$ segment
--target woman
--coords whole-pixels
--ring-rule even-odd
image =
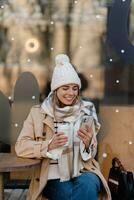
[[[41,158],[41,165],[34,171],[27,199],[32,200],[42,199],[46,197],[50,200],[83,200],[98,200],[98,194],[103,192],[105,199],[110,200],[111,198],[109,190],[106,182],[100,171],[97,163],[94,159],[97,149],[97,144],[96,135],[100,127],[98,121],[93,103],[89,101],[85,101],[81,99],[79,93],[81,86],[81,82],[76,71],[71,64],[69,59],[65,54],[56,55],[56,66],[53,72],[51,84],[51,91],[47,98],[44,101],[41,106],[33,106],[26,120],[16,143],[15,148],[17,155],[26,158]]]

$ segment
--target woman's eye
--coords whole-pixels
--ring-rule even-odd
[[[61,88],[64,90],[68,90],[68,88]]]
[[[77,87],[72,89],[75,91],[79,90],[78,89]]]
[[[61,88],[65,91],[69,90],[69,88],[67,87],[63,88],[65,87]],[[77,91],[79,89],[76,87],[71,89],[74,91]]]

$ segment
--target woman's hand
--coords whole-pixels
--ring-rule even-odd
[[[90,127],[87,125],[86,124],[84,128],[80,128],[77,133],[79,137],[83,142],[85,144],[85,148],[88,149],[91,142],[92,137],[93,135],[92,126]]]
[[[52,139],[52,140],[48,146],[48,151],[51,150],[56,149],[60,147],[65,145],[68,141],[68,137],[62,132],[59,132],[55,134],[54,135]]]

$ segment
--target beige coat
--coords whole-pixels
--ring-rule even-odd
[[[34,169],[32,178],[27,198],[27,200],[41,200],[46,199],[42,197],[42,191],[44,188],[47,182],[48,173],[49,167],[49,159],[45,156],[47,151],[48,143],[54,133],[54,131],[53,120],[47,115],[45,113],[41,107],[39,106],[33,106],[24,124],[20,134],[17,140],[15,147],[16,152],[18,156],[28,158],[37,158],[41,159],[41,163],[40,166],[39,166]],[[99,176],[103,184],[103,187],[101,192],[100,199],[111,200],[111,197],[109,189],[107,185],[107,183],[100,171],[98,163],[93,159],[89,159],[91,160],[85,162],[83,161],[84,168],[90,171],[91,171]]]

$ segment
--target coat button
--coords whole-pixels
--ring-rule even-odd
[[[94,170],[96,169],[92,167],[91,169]]]
[[[46,134],[46,132],[43,132],[42,135],[45,136]]]
[[[39,178],[35,178],[37,179],[35,180],[39,182],[41,180]]]

